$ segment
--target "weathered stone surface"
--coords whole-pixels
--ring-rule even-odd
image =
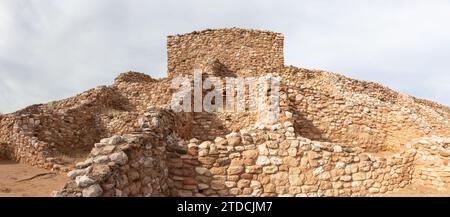
[[[199,183],[198,185],[198,189],[201,190],[208,189],[210,186],[206,184],[202,183]]]
[[[237,135],[236,135],[229,137],[227,140],[229,145],[232,146],[236,146],[240,144],[241,142],[241,137]]]
[[[285,157],[283,161],[285,166],[286,164],[289,167],[294,167],[298,166],[299,163],[299,159],[294,157],[292,157],[288,156],[290,157]]]
[[[316,176],[317,176],[323,173],[324,172],[324,168],[323,167],[319,167],[315,169],[314,168],[313,175]]]
[[[348,174],[352,174],[358,172],[358,165],[356,164],[350,164],[352,165],[347,165],[345,168],[345,173]]]
[[[270,159],[266,156],[260,156],[257,158],[256,165],[261,166],[269,165],[271,163]]]
[[[85,175],[91,171],[92,167],[87,167],[89,168],[80,169],[76,169],[71,171],[67,173],[67,176],[71,178],[72,179],[76,179],[74,178],[81,175]]]
[[[108,142],[109,145],[117,145],[124,141],[122,137],[118,136],[114,136],[110,138]]]
[[[249,187],[250,185],[250,180],[244,179],[239,180],[237,182],[237,186],[238,188],[242,188]]]
[[[352,180],[357,181],[361,181],[366,179],[366,174],[363,172],[359,172],[352,175]]]
[[[124,152],[120,151],[121,152],[117,152],[110,155],[109,158],[111,161],[120,165],[123,165],[127,163],[128,159],[128,157]]]
[[[103,192],[102,188],[98,184],[94,184],[82,190],[82,193],[83,197],[99,197],[101,196]]]
[[[111,173],[111,168],[107,165],[94,165],[92,168],[92,176],[97,180],[103,180],[108,177]]]
[[[280,165],[284,162],[283,161],[281,158],[277,157],[272,157],[271,156],[270,161],[273,165]]]
[[[240,173],[244,172],[244,167],[242,166],[230,166],[227,171],[229,175],[233,175],[240,174]]]
[[[336,145],[333,147],[333,151],[337,153],[343,152],[342,151],[342,147],[338,145]]]
[[[77,176],[75,180],[76,183],[78,187],[83,187],[81,188],[87,187],[95,183],[95,180],[85,175],[81,175],[83,176]]]
[[[346,165],[344,162],[337,162],[335,167],[338,169],[344,169]]]
[[[201,143],[198,147],[201,149],[205,149],[210,148],[208,147],[212,144],[211,143],[210,141],[205,141]]]
[[[89,166],[93,163],[93,159],[92,158],[88,158],[88,159],[82,162],[80,162],[76,164],[76,168],[81,169],[85,168]]]
[[[227,167],[213,167],[209,170],[212,175],[225,175],[227,172]]]
[[[369,192],[372,193],[378,193],[381,191],[377,188],[369,188]]]
[[[236,186],[238,184],[234,181],[225,181],[225,186],[228,188],[232,188]]]
[[[294,157],[298,156],[297,155],[297,148],[289,148],[288,151],[289,156]]]
[[[262,187],[261,183],[259,181],[253,180],[250,182],[250,187],[254,189],[258,189]]]
[[[103,147],[102,146],[100,153],[100,154],[105,155],[111,154],[115,149],[117,147],[113,145],[108,145]]]
[[[274,173],[278,171],[278,167],[274,166],[265,166],[264,168],[263,166],[263,171],[264,173],[268,173],[270,174]]]
[[[93,160],[93,162],[99,164],[106,163],[110,160],[108,156],[102,155],[98,155],[100,156],[96,156]]]
[[[215,180],[211,181],[210,185],[212,189],[217,190],[225,189],[225,187],[226,187],[224,182],[219,180]]]
[[[347,182],[352,180],[352,176],[346,175],[345,176],[341,176],[340,179],[341,180]]]
[[[201,175],[209,173],[209,170],[203,167],[195,167],[195,171],[199,174]]]
[[[278,173],[271,175],[271,183],[276,184],[274,185],[279,186],[286,185],[289,181],[289,176],[287,172],[278,172]]]
[[[192,191],[186,190],[179,190],[178,193],[180,197],[192,197],[193,195]]]
[[[324,181],[328,181],[331,177],[331,176],[330,172],[326,171],[324,172],[319,175],[318,174],[318,179]]]
[[[242,154],[243,158],[253,159],[257,159],[258,157],[258,151],[256,150],[246,150],[245,152],[244,150]]]
[[[129,181],[135,181],[139,179],[140,177],[140,173],[137,171],[133,169],[129,170],[127,174]]]

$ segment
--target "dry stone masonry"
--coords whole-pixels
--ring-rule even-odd
[[[177,76],[181,74],[192,74],[193,70],[213,59],[217,59],[221,63],[230,71],[242,76],[253,74],[257,72],[268,73],[272,72],[277,69],[282,68],[284,64],[283,45],[284,36],[282,34],[265,31],[249,30],[233,28],[232,29],[207,30],[181,35],[169,36],[167,42],[168,67],[169,76]]]
[[[66,173],[70,178],[63,189],[55,189],[55,196],[81,196],[86,197],[109,196],[292,196],[376,196],[402,188],[414,182],[447,191],[450,183],[450,109],[440,104],[398,93],[378,84],[350,79],[330,72],[303,69],[284,65],[283,54],[283,35],[273,32],[232,28],[196,32],[168,37],[168,78],[154,79],[142,73],[130,72],[120,74],[112,85],[94,88],[69,99],[31,106],[11,114],[0,115],[0,157]],[[280,117],[277,122],[268,123],[256,112],[249,111],[199,112],[175,112],[169,107],[172,96],[176,90],[171,88],[172,80],[178,76],[192,77],[195,69],[203,70],[203,80],[210,76],[247,78],[273,75],[281,77],[280,96]],[[245,92],[247,101],[250,93]]]

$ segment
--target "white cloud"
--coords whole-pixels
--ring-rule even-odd
[[[269,1],[218,1],[196,0],[185,1],[65,0],[1,0],[0,8],[0,112],[10,112],[33,103],[41,103],[70,96],[94,86],[111,83],[114,77],[121,72],[131,70],[141,71],[156,77],[164,76],[166,69],[166,35],[183,33],[206,28],[230,27],[234,26],[274,30],[285,34],[285,49],[286,63],[307,68],[318,68],[345,74],[354,78],[376,81],[400,91],[435,100],[450,105],[449,86],[450,29],[446,27],[450,18],[450,2],[446,1]]]

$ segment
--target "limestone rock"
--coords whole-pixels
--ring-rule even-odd
[[[83,176],[77,176],[75,180],[75,181],[77,185],[77,186],[82,187],[82,188],[87,187],[95,183],[95,180],[85,175],[81,175]]]
[[[256,165],[261,166],[270,165],[271,161],[270,160],[267,156],[260,156],[257,158]]]
[[[128,156],[122,151],[114,153],[110,155],[109,154],[109,158],[111,161],[120,165],[122,165],[126,164],[128,160]]]
[[[101,196],[103,192],[102,188],[97,184],[93,184],[95,185],[91,185],[88,187],[83,189],[82,192],[83,197],[99,197]]]

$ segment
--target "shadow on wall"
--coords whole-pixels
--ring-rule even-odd
[[[295,117],[294,120],[294,125],[295,133],[298,135],[312,140],[324,142],[332,142],[327,138],[323,137],[323,131],[316,127],[311,120],[308,120],[303,113],[296,109],[292,109],[293,116]],[[294,108],[292,105],[289,107]]]
[[[12,159],[13,150],[12,152],[11,147],[11,146],[7,145],[9,144],[4,143],[0,143],[0,160],[8,160]]]
[[[193,137],[194,137],[200,140],[210,140],[215,138],[218,136],[223,136],[231,132],[226,126],[224,121],[227,121],[220,118],[217,113],[211,112],[193,112],[194,123],[193,124]],[[225,108],[226,102],[226,95],[227,95],[225,83],[225,78],[229,77],[236,78],[237,74],[229,69],[228,67],[223,64],[216,58],[211,58],[203,63],[197,64],[197,68],[202,70],[202,83],[204,83],[206,79],[213,76],[219,78],[222,83],[222,90],[218,90],[222,95],[223,102],[222,103]],[[211,88],[202,90],[202,96],[204,97],[210,92],[215,90],[215,86]],[[193,91],[190,99],[194,99]],[[214,105],[214,97],[210,105]],[[193,111],[194,107],[193,102],[191,108]]]
[[[132,129],[124,126],[129,123],[122,123],[123,121],[121,115],[136,111],[136,108],[132,106],[127,98],[121,95],[118,91],[113,88],[109,88],[111,92],[100,96],[78,108],[68,110],[65,117],[61,119],[58,119],[60,125],[65,126],[64,130],[53,126],[42,126],[42,129],[57,131],[51,134],[58,135],[57,137],[43,140],[49,143],[53,142],[57,144],[57,152],[62,155],[71,158],[86,157],[93,147],[93,144],[97,143],[103,138],[109,137],[116,134],[131,133]],[[109,120],[116,120],[113,124],[109,125]],[[108,119],[106,121],[102,119]]]
[[[195,123],[193,132],[193,136],[198,139],[201,140],[211,140],[219,136],[223,136],[231,132],[230,131],[230,130],[225,127],[224,121],[219,118],[215,113],[202,112],[200,113],[194,113],[194,117]]]
[[[237,74],[231,70],[225,65],[218,60],[220,59],[214,58],[210,58],[204,63],[197,64],[197,68],[201,68],[203,72],[209,75],[211,75],[223,78],[225,77],[229,77],[236,78]]]

